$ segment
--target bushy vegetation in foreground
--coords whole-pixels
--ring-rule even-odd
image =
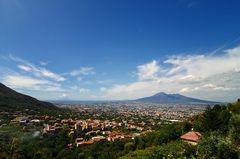
[[[181,141],[177,140],[173,140],[164,144],[158,143],[160,142],[155,142],[157,145],[141,150],[133,151],[120,158],[125,159],[129,158],[134,159],[142,158],[147,159],[170,158],[194,158],[207,159],[211,158],[222,159],[236,159],[240,157],[240,134],[239,136],[240,128],[240,103],[229,104],[228,106],[215,105],[213,108],[209,107],[208,106],[204,113],[199,115],[192,118],[187,121],[185,128],[192,127],[197,131],[199,131],[204,135],[200,140],[196,146],[193,146]]]

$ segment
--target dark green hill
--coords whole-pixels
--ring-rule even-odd
[[[0,110],[3,111],[15,111],[30,110],[43,112],[44,111],[54,110],[58,110],[59,108],[52,104],[47,102],[40,101],[34,98],[17,92],[10,88],[9,88],[1,83],[0,84]]]

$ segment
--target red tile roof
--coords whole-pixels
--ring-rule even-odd
[[[94,141],[90,140],[89,141],[85,141],[81,143],[84,145],[88,145],[93,144]]]
[[[191,131],[187,133],[182,135],[180,138],[186,140],[197,142],[200,138],[202,136],[199,132]]]

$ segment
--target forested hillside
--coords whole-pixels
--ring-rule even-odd
[[[34,98],[17,92],[11,89],[0,83],[0,107],[1,111],[5,110],[6,111],[23,111],[21,110],[35,111],[42,112],[52,110],[58,110],[58,108],[52,104],[47,102],[40,101]]]

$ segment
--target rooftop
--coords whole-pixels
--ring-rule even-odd
[[[192,131],[188,132],[182,135],[180,138],[185,140],[197,142],[200,138],[202,136],[201,133],[195,131]]]

